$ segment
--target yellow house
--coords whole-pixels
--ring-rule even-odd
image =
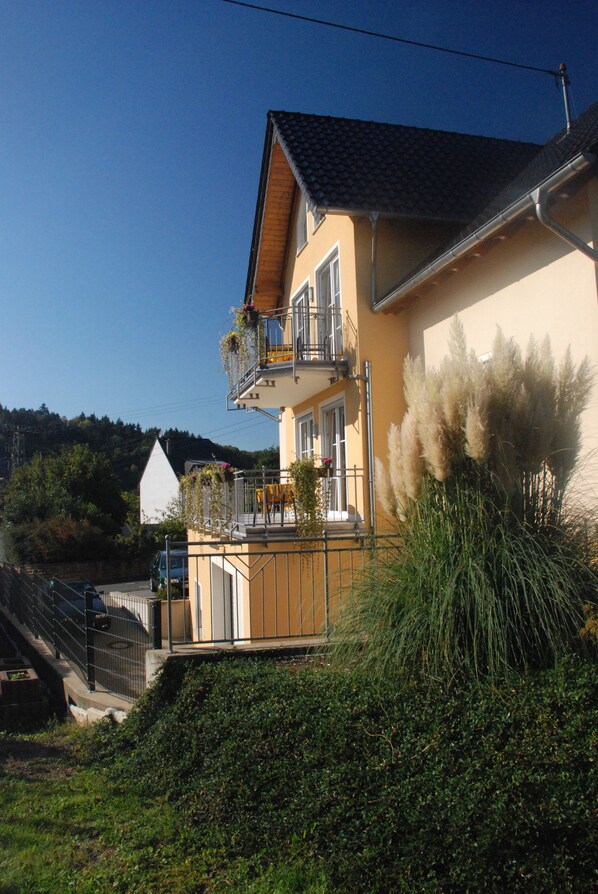
[[[198,489],[196,519],[188,541],[204,543],[190,549],[190,581],[196,580],[192,607],[197,640],[211,641],[289,637],[317,633],[333,616],[344,573],[363,557],[363,536],[382,533],[385,524],[375,498],[373,456],[385,457],[388,426],[404,413],[402,370],[406,354],[421,355],[426,365],[437,365],[445,354],[450,320],[459,312],[470,345],[480,357],[488,352],[498,324],[524,346],[531,335],[549,335],[557,356],[569,345],[577,362],[586,354],[598,362],[597,254],[598,182],[594,153],[598,147],[598,107],[597,103],[545,146],[395,125],[283,112],[269,112],[245,297],[247,338],[242,351],[230,357],[228,406],[269,412],[280,421],[281,469],[237,475],[215,495]],[[294,460],[309,458],[323,471],[318,488],[325,543],[297,551],[297,489],[287,470]],[[584,448],[598,445],[598,415],[595,402],[584,419]],[[312,580],[307,581],[306,555]]]

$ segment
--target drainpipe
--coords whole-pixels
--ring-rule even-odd
[[[536,215],[539,222],[569,244],[586,255],[596,263],[598,263],[598,251],[587,245],[582,239],[549,216],[547,208],[548,200],[547,188],[537,188],[532,194]]]
[[[364,390],[365,402],[366,432],[367,453],[368,461],[368,488],[370,508],[370,525],[372,534],[376,535],[375,492],[374,459],[373,428],[373,422],[371,388],[371,362],[366,360],[364,363],[364,374],[359,374],[347,375],[346,379],[352,381],[363,381],[365,386]]]
[[[375,305],[377,293],[377,277],[376,273],[377,251],[377,227],[379,215],[379,212],[374,212],[370,215],[371,225],[371,307]]]
[[[374,462],[373,423],[371,387],[371,362],[366,360],[364,364],[365,390],[367,438],[369,499],[370,507],[370,524],[373,536],[376,532],[375,489]]]

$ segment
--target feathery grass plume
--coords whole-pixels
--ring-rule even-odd
[[[427,469],[436,480],[441,482],[446,480],[451,475],[453,457],[449,435],[444,420],[442,412],[436,401],[432,399],[424,403],[425,410],[422,421],[419,427],[419,431],[422,447],[422,453]]]
[[[388,470],[380,459],[376,456],[375,461],[375,475],[376,493],[385,512],[390,515],[396,516],[400,516],[400,511],[396,497],[393,489]]]
[[[580,415],[587,405],[591,391],[593,377],[591,367],[587,356],[576,370],[573,364],[570,349],[568,349],[559,369],[556,399],[556,423],[553,444],[553,454],[550,459],[551,469],[564,487],[570,476],[578,457],[581,440]]]
[[[445,423],[448,429],[453,452],[458,454],[463,448],[463,432],[471,388],[471,375],[470,362],[467,351],[464,330],[459,318],[455,316],[452,320],[448,338],[449,354],[442,362],[439,370],[440,390],[440,403]]]
[[[412,408],[418,419],[420,418],[421,402],[426,390],[426,378],[421,357],[413,359],[409,355],[405,358],[403,370],[404,394],[407,406]]]
[[[468,406],[465,423],[465,454],[480,464],[486,462],[490,454],[490,433],[486,413],[481,401],[471,401]]]
[[[414,501],[419,497],[425,467],[422,452],[422,446],[419,438],[417,418],[411,407],[405,414],[400,431],[400,446],[403,483],[407,497]]]

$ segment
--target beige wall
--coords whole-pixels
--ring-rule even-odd
[[[494,244],[491,250],[420,298],[406,312],[410,353],[423,358],[426,366],[438,366],[447,351],[447,340],[453,314],[458,314],[463,324],[469,346],[480,356],[490,351],[498,326],[525,350],[531,336],[539,340],[549,335],[555,357],[560,360],[569,345],[576,364],[587,355],[598,371],[598,340],[597,267],[590,259],[533,220],[506,240]],[[567,208],[552,211],[553,216],[588,242],[598,231],[598,194],[595,180],[589,190],[585,189],[567,204]],[[592,454],[598,447],[598,390],[595,386],[589,407],[583,418],[583,453],[588,471],[594,463]],[[591,215],[588,202],[590,196],[595,204]],[[593,470],[590,476],[593,480],[597,477]]]

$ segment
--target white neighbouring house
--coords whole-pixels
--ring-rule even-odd
[[[140,519],[142,523],[151,524],[157,524],[163,519],[168,507],[178,497],[179,479],[159,438],[157,437],[140,481]]]

